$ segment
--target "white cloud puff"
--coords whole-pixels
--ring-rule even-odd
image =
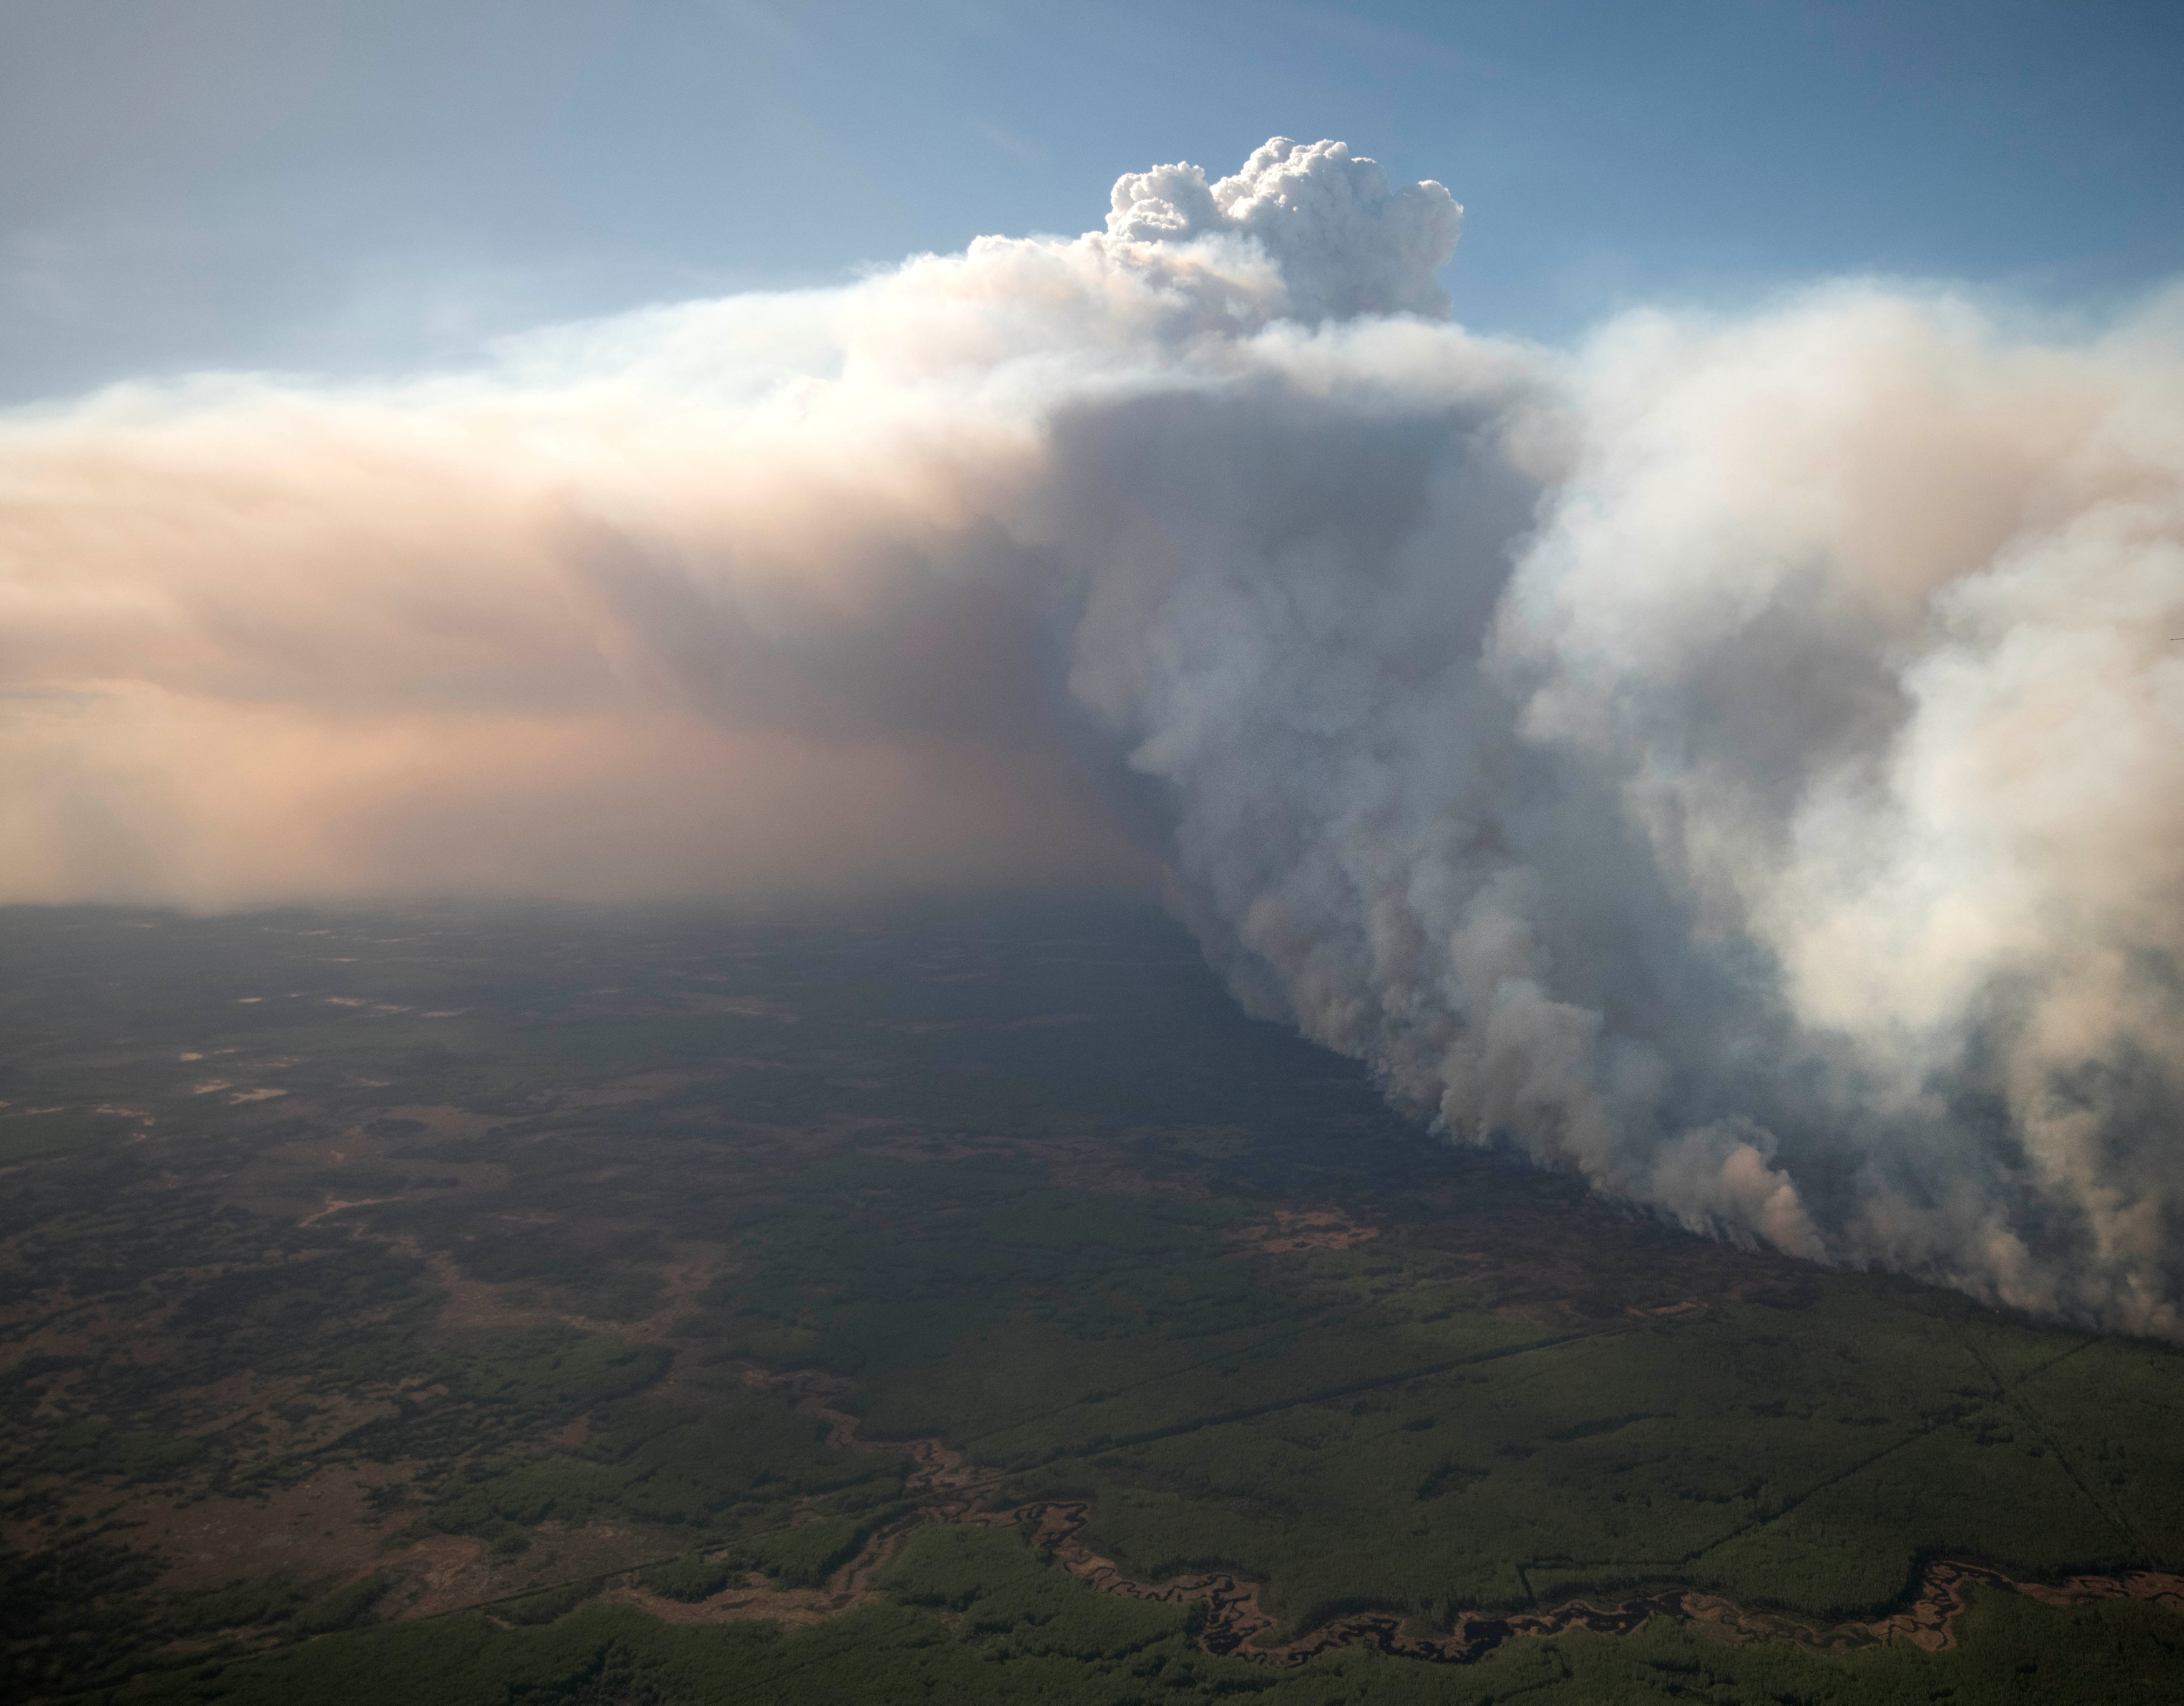
[[[1392,190],[1376,161],[1352,156],[1341,141],[1304,145],[1277,137],[1254,152],[1240,171],[1209,185],[1202,168],[1181,163],[1122,177],[1115,186],[1106,225],[1109,236],[1123,243],[1179,244],[1211,238],[1241,239],[1261,248],[1279,271],[1290,313],[1306,321],[1393,312],[1446,318],[1451,304],[1435,275],[1455,254],[1462,211],[1445,187],[1430,180]]]

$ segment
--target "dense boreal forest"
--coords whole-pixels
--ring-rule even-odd
[[[1836,1272],[1690,1235],[1490,1151],[1454,1147],[1392,1115],[1359,1069],[1239,1013],[1173,924],[1130,902],[1075,896],[822,919],[507,910],[203,919],[109,910],[0,911],[0,1285],[5,1287],[4,1641],[14,1698],[161,1702],[1173,1701],[1221,1693],[1300,1701],[2137,1701],[2184,1688],[2184,1355],[2016,1318],[1903,1278]]]

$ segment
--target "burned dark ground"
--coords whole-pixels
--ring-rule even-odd
[[[2184,1355],[2012,1317],[1904,1279],[1832,1271],[1689,1235],[1490,1152],[1452,1147],[1390,1113],[1361,1068],[1240,1014],[1176,927],[1135,903],[1079,895],[809,918],[507,909],[202,918],[105,909],[1,912],[0,1206],[5,1212],[5,1630],[11,1693],[24,1700],[588,1702],[1039,1699],[2053,1701],[2147,1700],[2184,1683]]]

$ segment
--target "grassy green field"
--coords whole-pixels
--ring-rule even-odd
[[[1904,1279],[1838,1273],[1691,1238],[1483,1151],[1453,1150],[1390,1116],[1360,1071],[1238,1014],[1170,925],[1129,906],[1083,899],[816,923],[526,912],[203,920],[90,910],[0,912],[0,1304],[5,1310],[4,1631],[12,1695],[23,1699],[560,1701],[1172,1699],[1232,1692],[1284,1700],[2140,1700],[2184,1691],[2184,1617],[2139,1599],[2056,1605],[1975,1589],[1953,1648],[1816,1653],[1777,1639],[1732,1646],[1666,1615],[1630,1634],[1524,1636],[1460,1666],[1344,1645],[1291,1666],[1204,1651],[1202,1609],[1095,1592],[1011,1529],[1006,1512],[1081,1500],[1084,1544],[1146,1590],[1217,1569],[1256,1583],[1283,1639],[1370,1610],[1429,1633],[1463,1619],[1685,1589],[1829,1624],[1901,1607],[1932,1558],[1982,1564],[2025,1582],[2184,1568],[2184,1356],[2012,1318]]]

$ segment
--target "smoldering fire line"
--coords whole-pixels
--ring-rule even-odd
[[[1273,142],[1228,179],[1175,165],[1123,179],[1105,229],[1071,241],[987,239],[841,289],[696,303],[521,339],[488,375],[342,389],[234,377],[109,392],[0,428],[0,890],[8,899],[153,898],[202,906],[412,890],[622,895],[1112,876],[1157,867],[1240,999],[1380,1069],[1392,1096],[1463,1140],[1502,1140],[1697,1227],[1830,1261],[1898,1267],[2053,1316],[2178,1336],[2184,1044],[2184,297],[2075,342],[2010,337],[1947,294],[1838,283],[1741,317],[1628,315],[1564,355],[1465,332],[1435,282],[1461,217],[1440,185],[1397,187],[1340,144]]]

